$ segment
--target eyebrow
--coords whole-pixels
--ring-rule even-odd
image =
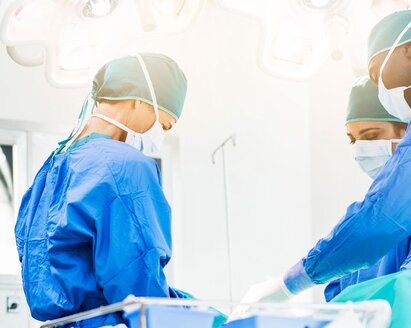
[[[359,131],[359,133],[360,135],[373,130],[381,130],[381,128],[377,127],[373,127],[371,128],[367,128]]]

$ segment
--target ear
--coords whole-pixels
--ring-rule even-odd
[[[403,46],[403,50],[404,48],[403,52],[405,56],[407,59],[411,59],[411,45],[407,44]]]
[[[400,139],[404,138],[406,133],[407,127],[402,127],[404,128],[401,128],[399,132],[400,135]]]

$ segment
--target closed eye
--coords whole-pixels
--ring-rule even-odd
[[[378,133],[371,133],[363,135],[361,139],[366,140],[375,140],[379,139],[379,137]]]

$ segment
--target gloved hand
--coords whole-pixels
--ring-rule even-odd
[[[283,278],[274,278],[254,285],[249,288],[242,300],[241,303],[273,302],[283,302],[291,299],[295,295],[289,291],[284,282]],[[250,308],[250,305],[241,305],[234,309],[234,310],[229,317],[228,322],[242,318],[246,316],[247,312]]]

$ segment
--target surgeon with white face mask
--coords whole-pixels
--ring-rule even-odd
[[[354,158],[360,167],[371,179],[375,179],[376,177],[395,150],[398,144],[404,136],[407,128],[407,123],[388,113],[381,104],[378,98],[378,89],[373,84],[368,77],[364,77],[357,80],[354,84],[350,93],[346,121],[347,135],[354,147]]]
[[[374,37],[370,39],[369,46],[369,75],[374,84],[378,86],[378,92],[380,101],[384,107],[389,113],[405,122],[409,123],[411,119],[411,32],[410,10],[405,11],[400,11],[386,17],[373,30]],[[384,29],[380,27],[384,25]]]
[[[407,124],[399,119],[389,114],[381,104],[378,98],[378,88],[372,84],[368,76],[357,79],[352,86],[347,107],[346,124],[347,135],[353,147],[354,158],[364,173],[374,180],[390,158],[406,132]],[[401,243],[394,247],[380,260],[372,266],[348,274],[329,283],[325,289],[324,293],[326,301],[330,301],[348,287],[377,277],[400,271],[410,251],[409,238],[405,238]]]
[[[140,65],[144,77],[146,81],[146,86],[145,90],[135,90],[136,94],[146,93],[146,98],[140,97],[133,95],[119,97],[109,96],[111,97],[97,96],[99,102],[96,113],[93,113],[92,118],[96,117],[112,125],[121,129],[126,136],[125,143],[129,144],[143,153],[147,155],[158,153],[161,149],[166,131],[170,130],[175,123],[178,116],[177,113],[165,108],[159,111],[156,93],[146,66],[141,55],[137,54],[135,57]],[[88,133],[91,127],[89,126],[80,136]],[[116,109],[116,104],[120,104],[121,110]],[[112,119],[112,111],[117,112]],[[96,90],[96,94],[104,92]],[[118,102],[114,99],[120,99]],[[127,117],[118,117],[124,115]],[[124,140],[123,136],[120,140]]]
[[[295,295],[316,285],[326,283],[363,269],[372,267],[399,245],[411,236],[411,131],[408,127],[406,132],[400,143],[396,143],[402,134],[393,133],[383,139],[390,140],[371,143],[360,143],[357,152],[357,159],[366,172],[375,179],[363,199],[350,205],[339,222],[328,235],[319,240],[295,265],[285,271],[283,275],[252,285],[243,298],[244,303],[264,301],[287,301]],[[394,12],[378,22],[371,32],[368,43],[369,59],[369,77],[379,89],[379,99],[388,113],[401,121],[408,123],[411,117],[411,33],[411,10]],[[229,318],[233,320],[246,314],[247,306],[244,305],[236,309]],[[404,262],[395,265],[401,269],[411,269],[411,256],[407,256]],[[363,139],[366,131],[355,131],[351,130],[352,140]],[[396,299],[386,295],[386,299],[392,307],[396,308]],[[381,140],[383,136],[374,136]]]
[[[93,83],[91,96],[96,105],[90,118],[84,125],[80,123],[86,116],[88,101],[83,106],[77,127],[48,158],[36,176],[32,186],[24,196],[18,216],[15,233],[26,297],[33,317],[41,321],[53,319],[121,301],[131,294],[141,297],[185,298],[186,294],[169,286],[164,270],[172,255],[171,226],[171,210],[162,190],[160,171],[155,161],[147,155],[160,151],[165,132],[170,130],[181,115],[187,88],[186,76],[174,60],[161,54],[143,53],[110,61],[96,73]],[[76,327],[98,327],[125,323],[125,319],[118,312],[80,322]]]
[[[411,57],[410,42],[401,42],[401,41],[411,27],[411,21],[402,31],[398,36],[390,50],[386,54],[385,52],[375,55],[371,60],[370,65],[375,71],[378,61],[383,62],[379,67],[378,83],[379,99],[383,105],[390,114],[406,122],[410,122],[411,118],[411,108],[409,104],[410,99],[408,91],[411,87],[407,82],[400,82],[399,86],[394,82],[395,78],[390,76],[390,74],[384,74],[391,69],[389,69],[390,65],[393,61],[399,61],[399,59],[404,59],[408,61]],[[397,52],[402,52],[404,56],[399,57]],[[390,63],[386,69],[388,61]],[[385,79],[387,83],[383,83]]]

